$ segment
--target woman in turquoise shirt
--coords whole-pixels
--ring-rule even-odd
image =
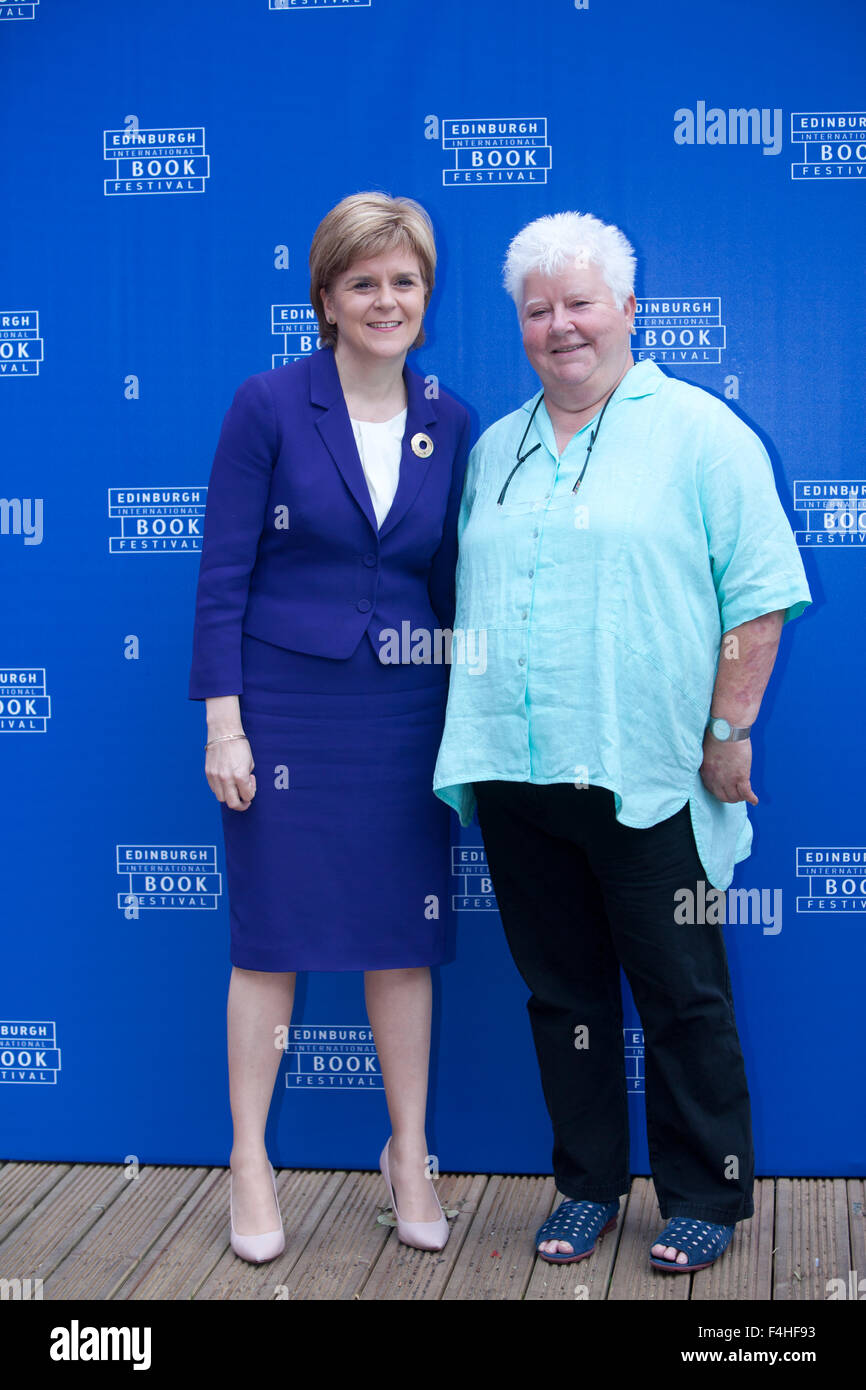
[[[773,666],[782,625],[811,601],[799,553],[775,489],[769,458],[756,435],[718,398],[632,358],[634,254],[623,233],[589,215],[565,213],[531,222],[509,246],[504,279],[517,307],[524,347],[544,389],[486,430],[470,455],[458,528],[457,629],[486,649],[484,672],[455,661],[433,787],[468,826],[476,805],[502,921],[516,965],[532,992],[528,1005],[554,1140],[554,1176],[566,1198],[535,1236],[541,1257],[562,1264],[586,1257],[617,1218],[620,1195],[630,1184],[619,965],[627,975],[645,1032],[647,1143],[664,1229],[650,1250],[651,1264],[677,1273],[707,1266],[728,1246],[736,1223],[753,1215],[753,1155],[749,1099],[718,913],[696,923],[687,906],[706,902],[707,883],[723,891],[751,846],[751,729]]]

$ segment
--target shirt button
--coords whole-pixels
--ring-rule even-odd
[[[366,599],[358,600],[357,606],[358,610],[363,613],[367,612],[371,609],[372,605],[370,601]]]
[[[529,611],[525,610],[522,613],[522,620],[526,620],[528,617],[528,612]]]
[[[537,527],[533,532],[533,538],[537,538],[539,534],[539,530]]]
[[[526,664],[526,660],[525,656],[518,657],[518,664],[522,666]]]
[[[528,573],[528,576],[531,580],[534,576],[534,569],[531,569]]]
[[[363,559],[364,566],[371,567],[375,566],[377,562],[374,554],[370,553],[365,555]]]
[[[549,491],[545,493],[545,499],[550,499],[551,495],[551,491]]]

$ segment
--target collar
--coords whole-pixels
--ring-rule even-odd
[[[314,420],[314,424],[353,497],[367,519],[374,534],[381,540],[397,525],[412,504],[431,466],[434,455],[440,468],[447,465],[447,460],[434,451],[422,458],[411,453],[411,438],[424,427],[433,428],[439,419],[435,401],[426,399],[424,378],[404,366],[403,375],[407,390],[407,411],[397,489],[390,509],[382,524],[378,527],[341,386],[334,353],[330,347],[313,351],[308,359],[311,402],[323,408]]]
[[[328,408],[339,405],[345,406],[333,349],[329,346],[314,350],[309,358],[310,382],[310,399],[312,403]],[[403,376],[407,392],[407,432],[411,421],[415,433],[415,426],[437,423],[438,415],[435,400],[425,398],[424,378],[404,364]]]
[[[654,394],[667,378],[654,361],[647,359],[633,365],[623,378],[617,389],[617,404],[623,400]],[[529,414],[543,392],[538,391],[521,407]]]
[[[633,399],[654,394],[666,379],[654,361],[647,359],[636,364],[629,369],[616,389],[616,400],[612,402],[612,410],[625,399]],[[535,416],[533,425],[546,449],[555,458],[559,457],[553,426],[546,408],[546,403],[542,402]],[[528,416],[539,401],[543,392],[539,391],[521,407]],[[597,421],[598,412],[579,429],[566,448],[566,452],[580,435]]]

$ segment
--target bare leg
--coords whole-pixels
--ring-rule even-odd
[[[293,1005],[295,973],[254,971],[233,967],[229,988],[227,1014],[229,1082],[234,1135],[230,1164],[232,1174],[235,1229],[239,1234],[252,1235],[274,1230],[278,1225],[264,1134],[277,1072],[283,1053],[276,1029],[289,1026]]]
[[[392,1130],[389,1163],[395,1198],[401,1219],[408,1221],[436,1221],[439,1215],[432,1182],[427,1176],[427,1147],[425,1134],[432,998],[432,991],[429,967],[365,972],[365,992],[367,1009],[382,1070]]]

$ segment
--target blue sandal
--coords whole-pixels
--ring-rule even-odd
[[[734,1226],[699,1221],[683,1217],[671,1219],[654,1243],[674,1248],[687,1254],[687,1262],[683,1263],[657,1258],[650,1254],[650,1262],[654,1267],[672,1272],[691,1272],[708,1267],[727,1247],[734,1233]]]
[[[619,1201],[604,1204],[566,1199],[541,1226],[535,1236],[536,1253],[547,1262],[558,1264],[577,1262],[593,1253],[599,1236],[616,1226],[619,1208]],[[566,1241],[572,1245],[572,1253],[555,1255],[542,1252],[537,1248],[540,1243],[549,1240]]]

